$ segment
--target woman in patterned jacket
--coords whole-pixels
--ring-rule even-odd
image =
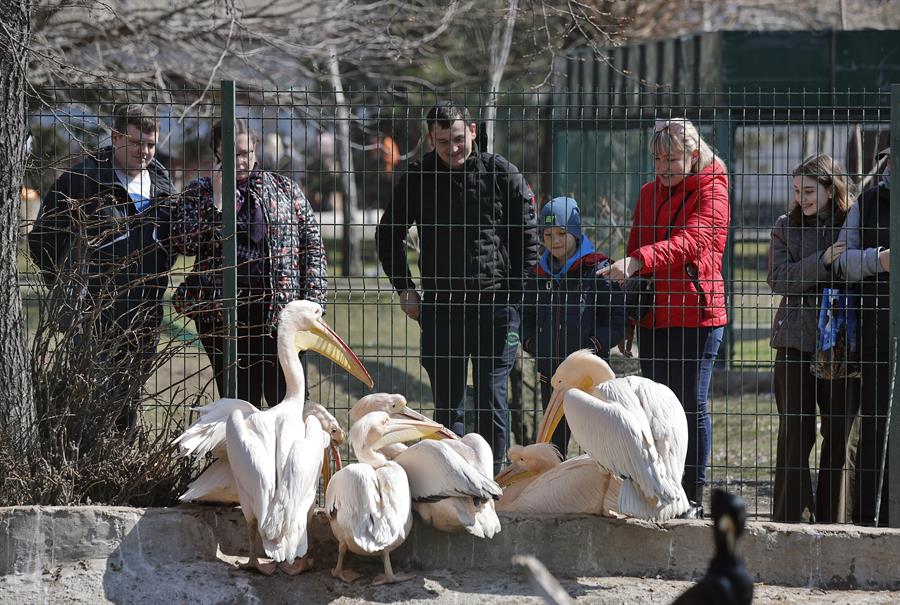
[[[285,394],[285,381],[277,356],[277,323],[281,309],[292,300],[307,299],[324,306],[327,296],[326,257],[318,226],[312,208],[298,184],[286,177],[257,169],[257,136],[243,119],[235,122],[237,187],[235,193],[237,254],[237,397],[260,407],[264,395],[268,406],[279,403]],[[213,175],[190,182],[173,212],[173,237],[178,253],[197,256],[193,270],[178,288],[172,300],[176,310],[193,319],[214,371],[220,395],[225,392],[225,369],[224,348],[227,335],[222,306],[223,263],[222,244],[223,239],[221,153],[222,120],[213,126],[211,143],[217,162]]]

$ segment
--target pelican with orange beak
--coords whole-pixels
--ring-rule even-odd
[[[323,475],[327,486],[330,465],[326,459],[326,450],[336,456],[336,466],[341,467],[336,446],[344,440],[344,433],[332,415],[321,405],[305,401],[306,386],[304,373],[297,354],[298,350],[313,350],[327,357],[369,386],[374,386],[371,377],[351,349],[322,319],[322,307],[310,301],[293,301],[281,311],[278,328],[278,354],[286,379],[286,395],[280,403],[262,412],[244,400],[221,399],[199,409],[200,418],[175,440],[183,455],[202,456],[210,451],[217,459],[191,486],[181,499],[202,500],[233,497],[235,491],[247,524],[250,547],[250,561],[241,567],[254,569],[268,575],[278,568],[289,575],[311,568],[312,560],[306,556],[308,547],[307,525],[316,496],[319,474]],[[262,564],[257,557],[260,545],[274,563]]]
[[[406,540],[413,523],[410,488],[406,473],[401,465],[387,459],[380,451],[392,445],[429,436],[439,430],[442,425],[433,422],[408,419],[393,419],[386,412],[376,411],[367,414],[355,422],[350,430],[350,442],[359,462],[345,467],[334,475],[326,490],[325,510],[339,545],[338,561],[331,575],[350,583],[358,578],[359,574],[343,568],[347,551],[360,555],[381,557],[385,573],[373,580],[373,585],[403,581],[414,577],[407,574],[394,574],[389,554]]]
[[[587,349],[572,353],[561,363],[551,379],[553,392],[538,431],[537,442],[547,443],[564,415],[575,439],[599,466],[621,480],[616,512],[629,516],[658,521],[670,519],[688,510],[691,506],[681,485],[687,449],[688,431],[685,413],[675,394],[667,387],[646,378],[635,376],[617,378],[607,363]]]

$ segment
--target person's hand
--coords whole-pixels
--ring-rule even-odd
[[[597,275],[607,277],[617,282],[621,286],[629,278],[639,271],[643,266],[641,261],[632,257],[626,257],[604,267],[597,271]]]
[[[420,306],[421,300],[417,290],[405,290],[399,295],[401,309],[408,317],[414,321],[418,321],[420,316]]]
[[[845,252],[847,248],[846,241],[837,241],[830,246],[823,254],[823,261],[826,267],[830,267],[835,260]]]
[[[618,349],[624,356],[629,358],[633,357],[632,349],[635,331],[635,326],[629,323],[626,329],[625,335],[618,345]]]
[[[878,252],[878,259],[884,271],[889,272],[890,270],[890,249],[884,249]]]
[[[211,179],[213,194],[213,202],[216,208],[220,211],[222,210],[223,189],[222,162],[217,162],[212,173]]]

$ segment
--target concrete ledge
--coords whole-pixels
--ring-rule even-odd
[[[509,573],[513,554],[534,554],[553,572],[563,576],[658,576],[669,579],[690,580],[704,573],[713,549],[709,522],[675,521],[660,525],[631,520],[621,521],[582,516],[544,517],[503,515],[503,531],[492,540],[479,540],[465,534],[445,534],[418,522],[410,537],[392,558],[399,564],[423,569],[476,570]],[[104,560],[110,570],[147,568],[175,562],[214,561],[218,553],[246,556],[246,529],[239,509],[188,506],[168,509],[144,509],[101,507],[30,507],[0,508],[0,574],[37,574],[67,563]],[[751,523],[739,549],[757,580],[768,584],[833,588],[900,589],[900,530],[839,526]],[[318,562],[330,565],[336,556],[336,546],[328,526],[314,521],[309,531]]]

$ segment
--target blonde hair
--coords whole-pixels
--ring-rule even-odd
[[[697,129],[690,120],[683,118],[672,118],[668,119],[658,119],[655,124],[654,131],[649,143],[649,148],[652,154],[667,154],[673,151],[691,154],[698,150],[698,160],[692,164],[691,173],[698,173],[717,160],[725,167],[725,162],[715,154],[714,150],[702,139]]]
[[[821,185],[831,190],[830,209],[831,213],[841,218],[845,217],[853,201],[855,193],[853,184],[849,179],[842,164],[827,154],[812,154],[795,166],[791,173],[791,177],[808,177],[814,179]],[[791,201],[789,216],[796,222],[800,222],[802,213],[800,206]]]

